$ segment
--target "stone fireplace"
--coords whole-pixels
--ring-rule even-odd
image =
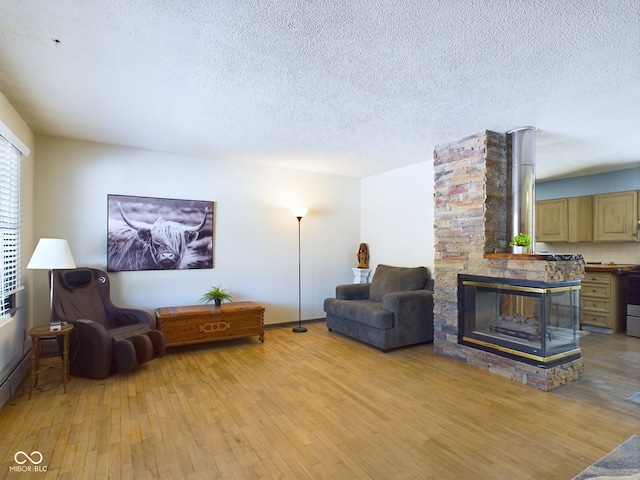
[[[436,353],[462,361],[546,391],[580,378],[585,370],[575,334],[568,333],[569,339],[559,354],[525,349],[526,355],[512,353],[513,344],[540,343],[559,332],[552,331],[547,319],[539,327],[541,337],[537,337],[535,324],[525,327],[536,311],[542,314],[543,304],[528,300],[522,302],[522,306],[511,310],[502,304],[495,304],[495,310],[500,312],[497,318],[488,322],[489,337],[501,337],[497,348],[484,345],[485,338],[478,338],[463,330],[465,318],[461,313],[460,296],[464,279],[480,277],[491,279],[486,283],[530,287],[546,290],[549,286],[564,286],[577,291],[584,272],[584,261],[581,255],[508,254],[508,241],[513,222],[508,213],[512,207],[507,135],[487,131],[450,144],[436,147],[434,154],[435,239],[434,288],[434,349]],[[489,304],[513,299],[512,289],[507,296],[501,288],[498,297],[495,289],[481,287],[482,301]],[[575,293],[560,302],[569,305],[568,316],[561,323],[573,322],[576,312]],[[520,325],[500,323],[510,321],[512,315]],[[532,332],[528,341],[525,332]],[[544,309],[550,303],[545,298]],[[495,321],[493,333],[490,323]],[[529,353],[537,359],[531,361]]]

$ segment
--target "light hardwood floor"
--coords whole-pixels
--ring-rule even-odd
[[[430,344],[384,353],[327,331],[324,322],[308,324],[309,332],[297,335],[288,327],[267,330],[264,345],[254,338],[170,349],[168,354],[128,374],[99,381],[73,377],[66,395],[59,384],[46,385],[29,400],[27,390],[0,409],[0,478],[35,478],[10,471],[17,451],[41,452],[47,472],[37,478],[57,479],[120,478],[202,479],[207,478],[246,479],[570,479],[633,434],[640,434],[640,406],[624,400],[640,389],[640,338],[591,334],[581,339],[587,372],[583,381],[546,393],[434,354]]]

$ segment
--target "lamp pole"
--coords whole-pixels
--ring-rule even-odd
[[[300,207],[298,208],[292,208],[291,211],[293,215],[297,218],[298,222],[298,326],[293,328],[293,332],[298,333],[302,333],[307,332],[307,328],[301,325],[301,220],[308,210],[309,209]]]

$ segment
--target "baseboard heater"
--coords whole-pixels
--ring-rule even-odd
[[[31,349],[28,347],[18,359],[14,366],[9,371],[6,376],[3,376],[0,386],[0,407],[1,407],[10,400],[13,396],[17,394],[23,384],[24,380],[29,376],[31,363]]]

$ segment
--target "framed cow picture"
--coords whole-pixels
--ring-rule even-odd
[[[107,270],[111,272],[120,271],[204,269],[214,267],[214,202],[117,195],[109,194],[108,199],[107,260]]]

